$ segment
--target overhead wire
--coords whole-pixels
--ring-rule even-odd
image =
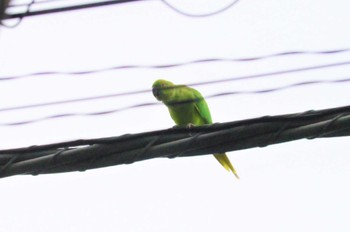
[[[8,14],[4,19],[10,19],[17,18],[22,19],[25,17],[49,14],[62,12],[74,10],[85,9],[94,7],[105,6],[115,4],[131,2],[138,1],[146,1],[144,0],[112,0],[106,1],[96,3],[92,3],[78,4],[71,6],[65,6],[33,11],[27,11],[22,13],[18,13]],[[207,17],[216,15],[224,12],[231,8],[238,3],[239,0],[234,0],[225,6],[217,10],[212,11],[208,13],[198,14],[193,14],[183,11],[176,7],[167,0],[159,0],[170,9],[179,14],[188,17]],[[23,3],[19,4],[13,4],[8,7],[16,8],[15,7],[27,6],[30,4]],[[52,1],[40,1],[35,4],[48,4],[52,3]],[[54,1],[60,1],[56,0]]]
[[[345,136],[350,136],[350,115],[349,106],[285,115],[268,116],[238,121],[193,127],[181,127],[135,134],[130,134],[114,137],[89,140],[82,140],[12,149],[0,150],[0,177],[4,177],[22,174],[29,174],[33,175],[87,170],[122,164],[128,164],[149,159],[162,157],[169,158],[193,156],[246,149],[256,147],[263,147],[274,144],[292,141],[305,138],[309,139]]]
[[[84,116],[98,116],[107,115],[128,110],[144,107],[148,107],[151,106],[160,105],[160,103],[154,102],[144,102],[146,103],[141,103],[111,110],[97,111],[89,113],[71,113],[57,114],[35,119],[20,121],[4,123],[0,123],[0,126],[17,126],[35,123],[54,119],[71,117]],[[262,89],[258,90],[240,91],[234,91],[222,92],[206,96],[205,99],[208,99],[220,97],[233,95],[252,94],[264,94],[284,90],[299,87],[311,85],[322,84],[334,84],[341,83],[350,82],[350,76],[349,78],[345,78],[333,80],[317,80],[301,82],[283,86],[279,87]],[[193,99],[193,100],[182,102],[177,102],[174,104],[185,104],[189,102],[194,102],[201,99]]]
[[[162,133],[155,131],[147,132],[133,135],[127,134],[119,136],[105,138],[81,139],[72,141],[55,143],[44,145],[32,146],[21,148],[16,148],[0,150],[0,158],[8,154],[21,154],[28,152],[33,152],[54,151],[59,148],[66,147],[78,147],[96,144],[112,144],[118,142],[123,142],[128,141],[131,139],[139,140],[145,137],[151,137],[161,135],[176,135],[185,133],[194,134],[204,131],[208,132],[212,132],[218,129],[223,129],[243,127],[253,124],[274,123],[278,123],[282,125],[290,122],[298,124],[304,124],[307,122],[314,122],[331,118],[335,118],[339,115],[345,115],[350,114],[350,106],[343,106],[334,108],[319,110],[311,110],[295,114],[280,115],[274,116],[267,116],[231,122],[217,123],[200,127],[176,127],[169,130],[163,130]]]
[[[229,9],[239,1],[240,0],[235,0],[231,2],[225,6],[215,11],[212,11],[208,13],[200,14],[192,14],[182,11],[177,7],[176,7],[173,5],[168,1],[164,0],[160,0],[161,2],[172,10],[179,14],[189,17],[207,17],[215,15],[223,12]],[[35,4],[36,5],[50,4],[53,2],[68,2],[64,0],[42,0],[40,1],[36,1]],[[9,7],[19,7],[28,6],[28,3],[19,3],[15,4],[10,4]]]
[[[0,1],[0,26],[2,21],[2,20],[5,14],[6,8],[8,7],[9,1],[10,0],[4,0]]]
[[[11,156],[8,151],[5,155],[9,155],[10,160],[0,167],[0,176],[2,177],[19,174],[36,174],[83,170],[113,165],[130,163],[156,157],[166,157],[189,156],[215,152],[219,149],[229,149],[233,150],[233,143],[221,145],[218,149],[218,144],[214,144],[215,140],[208,136],[202,131],[198,139],[189,138],[191,129],[186,129],[187,134],[183,139],[184,141],[175,140],[162,144],[157,141],[165,138],[153,139],[148,141],[146,145],[149,149],[145,150],[143,145],[141,149],[136,149],[132,147],[125,151],[118,150],[119,146],[100,149],[101,143],[95,141],[98,145],[98,150],[92,140],[83,148],[58,147],[57,150],[41,150],[42,154],[37,153],[33,154],[28,154],[28,159],[24,159],[17,153]],[[254,133],[244,138],[239,137],[244,132],[243,129],[235,131],[233,135],[237,139],[231,139],[235,142],[234,150],[250,147],[266,146],[275,143],[289,141],[302,138],[312,138],[323,137],[329,135],[337,135],[339,128],[346,131],[345,135],[349,135],[349,112],[344,112],[331,118],[313,124],[309,123],[287,128],[291,125],[289,120],[283,127],[283,131],[279,128],[275,131],[256,135],[256,130],[252,130],[251,124],[246,124],[245,129],[251,129]],[[349,82],[350,78],[343,78],[335,80],[325,80],[307,81],[279,87],[252,91],[240,91],[220,93],[208,96],[207,98],[238,94],[258,94],[272,92],[302,86],[326,83],[334,83]],[[193,85],[200,85],[242,80],[260,77],[279,75],[296,72],[341,66],[350,64],[347,62],[341,63],[324,65],[311,68],[302,68],[284,71],[271,72],[268,74],[260,74],[198,83],[191,84]],[[127,93],[120,93],[116,96],[122,96],[147,92],[151,90],[141,90]],[[156,103],[144,103],[129,107],[130,109],[158,104]],[[113,110],[90,113],[89,115],[100,115],[112,113]],[[49,117],[55,118],[73,116],[69,114],[64,114],[60,115],[54,115]],[[95,97],[91,97],[85,101],[92,100],[102,99],[106,96],[99,96]],[[183,144],[189,144],[194,145],[187,149],[183,150]],[[265,129],[273,127],[269,124],[265,124]],[[165,153],[165,149],[174,153],[172,154]],[[82,99],[73,99],[74,102],[78,102]],[[306,117],[310,115],[306,114],[297,114]],[[47,102],[43,105],[34,107],[48,106]],[[318,115],[320,120],[325,115]],[[86,154],[78,149],[85,149]],[[63,104],[70,103],[66,101],[65,103],[55,103],[56,104]],[[98,157],[95,155],[97,150],[99,152]],[[193,17],[207,17],[205,16],[190,16]],[[212,144],[208,144],[207,141],[212,141]],[[32,155],[39,156],[35,158],[31,157]],[[210,126],[212,130],[216,125]],[[89,153],[93,148],[95,152]],[[227,9],[221,9],[221,13]],[[307,112],[312,115],[315,112]],[[181,14],[187,15],[186,11]],[[233,6],[238,0],[232,3]],[[26,108],[33,108],[32,106]],[[168,135],[165,131],[164,134]]]
[[[256,56],[243,58],[213,58],[201,59],[184,62],[163,64],[153,65],[138,65],[134,64],[120,65],[104,68],[89,70],[74,71],[70,72],[56,71],[44,71],[32,73],[21,75],[3,76],[2,78],[0,75],[0,81],[7,81],[33,77],[40,76],[63,75],[86,75],[117,70],[130,69],[166,69],[205,63],[230,62],[249,62],[262,60],[267,59],[287,56],[304,55],[329,55],[349,52],[350,48],[343,48],[339,49],[328,50],[312,51],[290,51],[274,53],[260,56]]]
[[[224,12],[231,8],[239,2],[239,0],[234,0],[225,6],[217,10],[209,12],[210,13],[195,14],[189,13],[179,9],[180,8],[176,7],[167,0],[161,0],[165,5],[175,12],[181,15],[188,17],[208,17],[223,13]]]
[[[307,111],[302,113],[274,116],[266,116],[250,119],[246,119],[234,122],[218,123],[213,124],[215,126],[206,126],[200,129],[197,127],[176,127],[175,130],[168,130],[164,131],[164,134],[170,134],[175,135],[186,132],[197,133],[204,130],[204,131],[211,132],[216,130],[215,128],[221,129],[234,128],[240,126],[247,126],[251,124],[277,122],[282,124],[290,122],[297,123],[304,123],[308,121],[315,121],[335,117],[336,115],[349,114],[350,112],[350,106],[344,106],[335,108],[313,111]],[[5,156],[8,154],[22,154],[26,152],[33,152],[54,151],[59,148],[66,147],[77,147],[95,144],[111,144],[117,142],[123,142],[132,139],[138,140],[146,136],[163,135],[157,131],[152,131],[136,135],[132,135],[128,134],[115,137],[87,139],[81,139],[73,141],[55,143],[44,145],[0,150],[0,158]]]
[[[2,19],[0,22],[0,25],[3,26],[7,28],[14,28],[18,26],[22,21],[24,17],[24,15],[23,15],[19,17],[18,16],[18,21],[14,24],[13,25],[5,24]],[[25,13],[27,14],[29,13],[31,8],[34,3],[35,5],[35,0],[31,0],[31,2],[26,5],[27,7]],[[9,14],[4,14],[4,15],[3,19],[7,19],[6,18],[8,15]]]
[[[95,70],[72,72],[41,72],[23,75],[15,76],[0,77],[0,81],[21,79],[27,77],[53,75],[82,75],[108,71],[122,69],[150,68],[155,69],[170,68],[199,63],[218,62],[241,62],[261,60],[274,57],[294,55],[313,54],[323,55],[340,53],[350,51],[349,47],[344,49],[317,51],[293,51],[277,53],[263,56],[244,58],[231,59],[223,58],[217,58],[196,60],[187,62],[161,65],[130,65],[116,66],[108,68]],[[147,89],[132,92],[120,93],[76,99],[71,99],[60,101],[41,103],[29,105],[4,108],[0,110],[0,112],[49,106],[63,104],[102,99],[151,92]],[[230,81],[245,80],[260,77],[279,75],[288,73],[312,70],[317,69],[348,65],[350,61],[348,62],[343,62],[310,67],[300,68],[294,69],[246,76],[236,77],[218,80],[190,84],[191,86],[220,83]],[[134,108],[155,105],[152,103],[143,103],[114,110],[103,111],[84,114],[67,114],[53,115],[48,117],[35,120],[26,121],[3,124],[1,125],[21,125],[45,120],[57,118],[76,116],[85,116],[109,114]],[[252,94],[272,92],[304,85],[307,85],[321,83],[332,83],[347,82],[349,79],[339,79],[341,80],[303,82],[282,87],[251,91],[242,91],[219,93],[207,97],[209,98],[227,95],[244,94]],[[235,4],[238,0],[233,2],[221,10],[226,10]],[[35,3],[35,0],[32,0],[31,4],[28,5],[28,12],[31,5]],[[200,15],[198,17],[204,17],[210,15]]]
[[[327,64],[311,66],[302,67],[300,68],[288,69],[276,71],[254,74],[249,75],[245,75],[209,81],[200,82],[188,83],[188,85],[193,86],[200,86],[205,85],[222,83],[236,81],[241,81],[259,78],[269,77],[294,73],[323,69],[343,66],[350,65],[350,61],[346,61],[342,62],[332,63]],[[74,103],[92,101],[111,98],[115,98],[117,97],[134,95],[144,93],[151,92],[151,89],[144,89],[141,90],[126,92],[87,97],[63,100],[48,102],[37,103],[10,107],[0,108],[0,112],[6,112],[33,108],[37,108],[58,105]]]
[[[33,11],[18,13],[14,13],[5,15],[4,19],[11,19],[28,17],[35,16],[44,15],[48,14],[65,12],[75,10],[79,10],[91,8],[100,7],[118,4],[125,3],[137,2],[142,1],[151,1],[149,0],[112,0],[108,1],[103,1],[90,3],[71,5],[73,6],[66,6],[58,7],[54,8],[44,9]]]
[[[67,1],[65,0],[39,0],[35,1],[34,5],[49,4],[53,2]],[[9,6],[10,7],[19,7],[28,6],[29,3],[28,2],[26,3],[13,3],[14,1],[10,3]]]

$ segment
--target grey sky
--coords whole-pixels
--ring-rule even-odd
[[[304,140],[262,148],[228,153],[241,178],[239,182],[210,156],[173,159],[156,159],[138,163],[78,173],[34,176],[17,176],[0,180],[1,197],[0,226],[1,231],[143,231],[308,231],[349,231],[350,193],[348,185],[350,161],[347,138]],[[59,14],[27,18],[15,29],[0,28],[0,77],[44,71],[75,71],[104,68],[116,65],[137,64],[147,65],[180,62],[214,57],[225,58],[241,58],[297,50],[317,51],[350,47],[350,33],[346,26],[350,19],[348,1],[303,0],[287,1],[270,0],[266,1],[242,1],[224,13],[209,18],[190,18],[179,15],[158,1],[148,1]],[[331,55],[301,55],[275,58],[251,62],[227,62],[193,65],[167,69],[144,69],[111,71],[82,76],[63,75],[35,77],[0,83],[0,108],[50,101],[130,91],[150,88],[154,80],[162,78],[183,84],[272,71],[338,62],[350,60],[350,52]],[[86,138],[111,136],[155,130],[171,127],[173,123],[165,107],[160,105],[129,110],[100,117],[75,117],[45,121],[17,127],[1,127],[0,148],[17,147]],[[349,83],[307,86],[261,95],[237,95],[207,99],[214,121],[222,122],[262,116],[297,112],[348,105]],[[225,91],[252,90],[281,86],[308,80],[330,80],[349,77],[350,65],[336,68],[196,87],[205,96]],[[54,114],[91,112],[156,101],[150,92],[145,94],[51,107],[1,113],[0,123],[39,118]],[[222,7],[230,1],[194,1],[187,5],[181,1],[171,0],[173,4],[188,12],[198,13]]]

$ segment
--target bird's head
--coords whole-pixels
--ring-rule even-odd
[[[153,94],[157,100],[162,101],[170,101],[173,97],[175,93],[175,91],[174,91],[176,86],[171,82],[166,80],[160,79],[153,83],[152,90]]]

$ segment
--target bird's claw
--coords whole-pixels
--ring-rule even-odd
[[[195,125],[191,123],[188,123],[186,126],[186,128],[190,130],[191,129],[195,127]],[[187,133],[190,134],[188,135],[192,137],[193,136],[191,132]]]
[[[184,127],[185,126],[174,125],[172,128],[174,129],[185,128],[189,130],[190,130],[195,127],[195,125],[191,123],[189,123]],[[193,133],[189,132],[189,135],[192,136],[192,134]]]
[[[190,129],[195,127],[195,125],[191,123],[188,123],[186,126],[186,128]]]

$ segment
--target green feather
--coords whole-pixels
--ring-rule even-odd
[[[176,85],[169,81],[160,79],[154,82],[153,87],[153,93],[156,98],[164,103],[167,107],[172,118],[177,125],[185,126],[189,124],[198,125],[211,124],[212,120],[209,108],[205,100],[199,91],[184,85]],[[224,152],[219,154],[214,154],[215,157],[224,168],[228,170],[233,172],[236,177],[239,178],[236,172],[228,158]]]

